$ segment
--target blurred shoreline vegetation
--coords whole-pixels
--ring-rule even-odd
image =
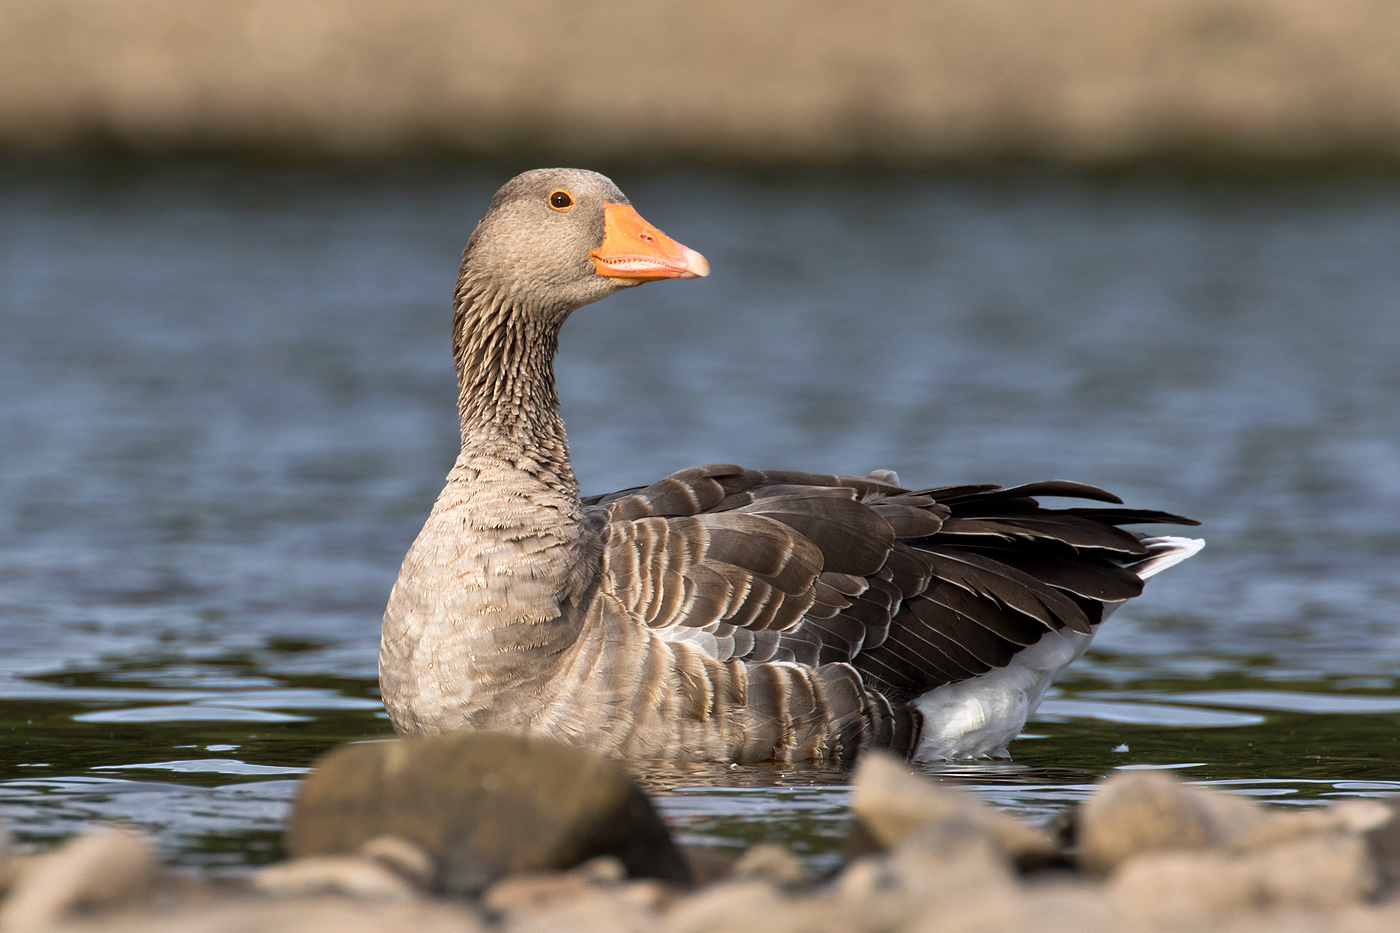
[[[875,5],[804,0],[677,2],[540,0],[504,5],[444,0],[412,0],[390,5],[364,0],[0,0],[0,156],[18,157],[71,152],[299,161],[472,160],[624,166],[957,168],[1045,163],[1112,172],[1125,169],[1217,174],[1368,172],[1400,168],[1400,6],[1356,0],[1063,0],[1054,4],[903,0]]]

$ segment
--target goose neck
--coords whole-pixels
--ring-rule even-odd
[[[577,486],[570,462],[553,369],[559,329],[568,312],[558,313],[520,296],[467,281],[458,289],[453,338],[454,359],[458,382],[463,457],[496,459],[528,472],[547,485],[576,499]]]

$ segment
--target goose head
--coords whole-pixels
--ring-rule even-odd
[[[612,181],[600,174],[586,170],[557,168],[530,171],[513,178],[498,191],[463,252],[462,285],[486,279],[497,293],[508,295],[516,302],[566,315],[576,308],[599,300],[623,288],[668,278],[695,278],[709,275],[708,263],[700,253],[683,246],[646,222]]]

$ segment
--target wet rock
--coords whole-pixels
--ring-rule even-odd
[[[1268,816],[1263,809],[1245,798],[1190,786],[1161,771],[1120,772],[1102,783],[1080,809],[1077,822],[1080,864],[1093,873],[1106,874],[1127,860],[1146,853],[1226,846],[1261,826]]]
[[[406,840],[430,854],[436,866],[433,888],[452,894],[476,894],[507,874],[564,870],[599,855],[615,855],[631,875],[688,884],[688,869],[653,807],[631,778],[613,761],[543,739],[482,733],[459,733],[431,737],[345,745],[324,756],[304,783],[289,824],[286,847],[293,856],[350,854],[375,836],[390,835]]]
[[[1238,854],[1221,851],[1167,852],[1140,856],[1121,866],[1107,884],[1112,901],[1127,918],[1156,924],[1187,925],[1239,913],[1296,909],[1332,911],[1364,902],[1379,890],[1379,876],[1367,844],[1359,835],[1338,832],[1291,841],[1257,852]]]
[[[118,909],[140,903],[148,897],[157,864],[152,849],[145,839],[128,832],[108,829],[96,831],[69,841],[52,852],[26,860],[18,874],[0,911],[0,931],[15,933],[44,929],[70,914]]]
[[[892,755],[878,752],[862,755],[854,777],[851,809],[858,823],[852,843],[853,855],[863,849],[895,846],[937,824],[946,822],[965,823],[990,836],[1001,850],[1024,869],[1058,863],[1062,859],[1058,847],[1049,834],[988,806],[970,794],[957,788],[941,785],[911,771],[907,764]]]
[[[730,877],[736,881],[762,881],[787,892],[797,892],[810,888],[811,880],[805,868],[799,859],[784,847],[772,844],[760,844],[751,848],[734,864]]]

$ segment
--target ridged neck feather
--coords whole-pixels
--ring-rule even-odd
[[[465,269],[456,294],[453,334],[454,362],[458,380],[463,454],[487,455],[510,463],[533,474],[553,488],[577,498],[577,483],[571,466],[552,365],[558,344],[558,332],[571,309],[555,308],[528,293],[503,288],[484,278],[473,278]]]

